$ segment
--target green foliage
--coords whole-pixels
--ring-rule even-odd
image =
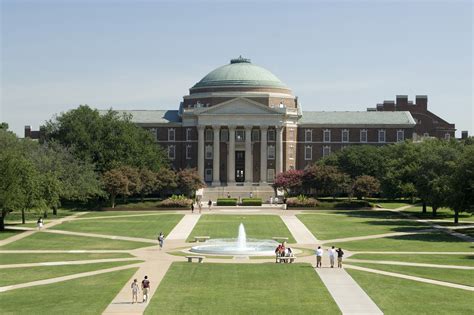
[[[335,166],[314,164],[308,167],[304,170],[303,181],[303,185],[307,191],[315,191],[317,195],[334,195],[339,192],[343,192],[348,190],[350,179],[347,175],[342,172]]]
[[[313,208],[318,206],[319,205],[319,201],[314,198],[311,198],[303,195],[299,195],[299,196],[292,198],[287,198],[286,203],[288,208]]]
[[[242,206],[261,206],[262,204],[262,199],[260,198],[242,198]]]
[[[106,190],[109,194],[113,209],[115,206],[115,200],[117,195],[124,195],[124,196],[129,194],[128,185],[128,178],[118,169],[114,169],[107,171],[103,174],[101,179],[104,184]]]
[[[359,199],[361,199],[365,197],[370,197],[379,192],[380,188],[380,182],[374,177],[367,175],[361,175],[363,176],[358,176],[355,180],[352,189],[354,197],[355,196]]]
[[[186,168],[177,172],[177,181],[178,187],[181,192],[187,196],[191,197],[195,191],[205,186],[200,177],[196,169]]]
[[[173,197],[166,199],[162,201],[157,204],[157,207],[162,208],[184,208],[189,209],[193,201],[190,199],[183,196],[173,196]]]
[[[237,204],[237,199],[235,198],[218,198],[217,201],[217,206],[236,206]]]

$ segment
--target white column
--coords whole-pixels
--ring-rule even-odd
[[[227,183],[235,183],[235,132],[236,126],[230,125],[229,127],[228,125],[229,131],[228,151],[227,164]]]
[[[260,172],[260,182],[265,183],[266,183],[267,179],[267,136],[268,126],[262,126],[264,125],[260,126],[261,134],[261,139],[260,137],[261,144],[261,148],[260,157],[261,161]]]
[[[283,140],[282,142],[283,135],[282,137],[283,131],[283,127],[281,126],[276,126],[276,175],[282,172],[283,170]]]
[[[220,126],[216,125],[213,125],[213,180],[212,185],[215,186],[220,186],[220,174],[219,176],[220,170],[220,139],[219,141]]]
[[[202,181],[204,182],[204,154],[205,156],[204,147],[204,134],[205,126],[201,125],[197,125],[198,135],[198,165],[197,165],[199,176],[200,176]]]
[[[245,178],[245,182],[248,183],[252,183],[253,181],[253,163],[251,137],[252,130],[252,126],[245,126]]]

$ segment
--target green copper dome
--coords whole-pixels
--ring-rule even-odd
[[[195,88],[213,87],[224,86],[233,86],[254,87],[287,88],[285,84],[280,81],[276,76],[269,71],[259,66],[252,64],[249,59],[246,59],[241,57],[231,60],[230,64],[222,66],[212,71],[208,74],[196,84],[192,87]]]

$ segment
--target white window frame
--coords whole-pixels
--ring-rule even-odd
[[[269,129],[267,133],[267,140],[270,141],[275,141],[276,137],[276,133],[274,129]]]
[[[212,179],[213,173],[212,168],[206,168],[205,171],[205,181],[208,182],[212,181]]]
[[[290,160],[294,160],[294,147],[293,145],[289,145],[288,152],[289,150],[288,155],[288,156]]]
[[[176,139],[176,133],[175,128],[168,128],[168,141],[175,141]]]
[[[235,132],[235,141],[238,142],[244,142],[245,140],[245,130],[241,129],[237,129]]]
[[[211,145],[206,145],[205,148],[205,159],[212,159],[213,157],[213,146]]]
[[[305,142],[312,142],[312,131],[314,130],[310,129],[305,129]]]
[[[304,154],[304,159],[307,161],[312,160],[312,147],[311,145],[307,145],[306,147],[305,145]]]
[[[275,158],[276,153],[275,148],[275,146],[273,145],[268,145],[267,150],[267,159],[272,160],[276,159]]]
[[[154,138],[154,140],[157,140],[158,138],[158,132],[157,128],[150,128],[149,130],[152,134]]]
[[[378,142],[381,143],[385,143],[386,141],[386,130],[384,129],[379,129],[378,132]],[[383,134],[383,138],[382,136]]]
[[[174,145],[168,145],[168,158],[171,160],[175,160],[176,148],[176,146]]]
[[[405,140],[404,131],[405,130],[400,129],[398,130],[397,131],[397,142],[401,142]]]
[[[273,169],[267,169],[267,181],[268,183],[272,183],[274,182],[275,174],[275,170]]]
[[[213,130],[211,129],[205,129],[205,141],[213,141]]]
[[[445,140],[450,140],[451,136],[450,133],[445,133],[445,138],[444,136]]]
[[[349,141],[349,130],[347,129],[343,129],[341,133],[341,142],[346,143],[350,142]],[[346,138],[345,140],[344,137],[345,133],[347,137]]]
[[[251,134],[251,141],[260,141],[260,130],[256,129],[252,129]]]
[[[425,132],[423,135],[423,137],[429,137],[430,136],[429,133]]]
[[[330,155],[331,153],[331,146],[326,146],[328,145],[324,146],[323,145],[323,150],[322,154],[324,154],[321,156],[325,157]]]
[[[224,142],[228,142],[229,138],[229,130],[227,129],[221,129],[221,141]]]
[[[331,142],[331,130],[327,129],[326,129],[324,130],[323,131],[323,142],[327,143]]]
[[[190,128],[186,128],[186,141],[191,141],[191,139],[192,129]]]
[[[186,144],[186,159],[188,160],[192,159],[192,153],[191,155],[192,149],[192,145],[188,144],[187,146]]]
[[[368,141],[368,130],[366,129],[361,129],[360,132],[360,142],[363,143],[367,143]],[[363,136],[364,134],[364,138]]]

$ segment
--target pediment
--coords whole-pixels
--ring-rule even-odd
[[[237,98],[206,108],[199,113],[201,115],[264,115],[275,114],[279,115],[283,114],[273,109],[268,107],[257,102],[244,98]]]

